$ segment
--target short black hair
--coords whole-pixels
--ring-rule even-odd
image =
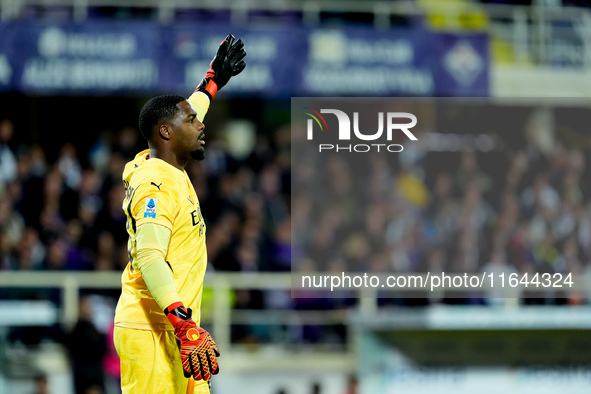
[[[151,98],[143,107],[140,112],[139,119],[139,128],[141,133],[146,140],[151,139],[153,128],[161,121],[169,120],[176,115],[179,110],[177,104],[185,100],[185,97],[178,95],[162,95]]]

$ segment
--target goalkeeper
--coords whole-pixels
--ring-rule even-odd
[[[200,305],[207,260],[205,240],[205,227],[198,198],[184,168],[189,159],[203,160],[204,156],[204,130],[203,119],[216,92],[245,68],[243,42],[229,35],[220,45],[209,70],[193,94],[188,98],[172,95],[154,97],[145,104],[140,113],[139,127],[149,146],[126,165],[123,175],[125,190],[123,208],[127,216],[129,263],[122,275],[122,292],[116,310],[114,340],[121,362],[121,386],[123,394],[172,393],[210,393],[210,378],[219,371],[218,361],[219,349],[209,333],[200,327]]]

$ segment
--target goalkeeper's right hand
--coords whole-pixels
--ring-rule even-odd
[[[234,36],[229,34],[220,45],[216,54],[210,64],[210,68],[201,82],[197,87],[195,91],[200,91],[208,95],[210,99],[213,99],[218,90],[225,86],[231,77],[238,75],[247,66],[243,59],[246,55],[243,41],[239,38],[236,42]]]
[[[202,380],[209,381],[211,377],[219,372],[219,367],[217,359],[220,355],[217,345],[209,333],[205,330],[197,326],[191,317],[193,313],[189,307],[188,311],[180,301],[172,304],[163,311],[174,328],[177,341],[180,351],[180,355],[185,377],[192,377],[196,380]]]

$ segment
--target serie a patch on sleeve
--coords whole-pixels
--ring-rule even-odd
[[[157,198],[148,198],[146,201],[145,209],[144,214],[144,218],[156,218],[157,206]]]

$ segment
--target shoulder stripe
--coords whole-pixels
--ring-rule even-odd
[[[137,187],[133,192],[129,199],[128,205],[127,208],[128,217],[130,218],[132,226],[133,232],[135,235],[137,231],[137,230],[135,217],[134,219],[131,209],[133,199],[137,190]]]

